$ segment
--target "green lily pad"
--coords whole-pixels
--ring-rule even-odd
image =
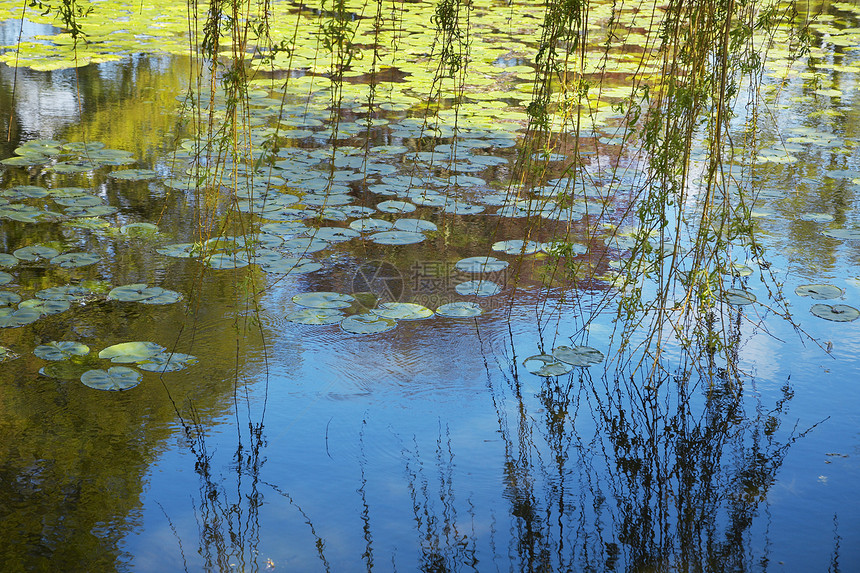
[[[0,271],[0,285],[4,285],[9,283],[13,280],[14,276],[6,272]]]
[[[438,230],[437,224],[422,219],[406,218],[395,220],[393,229],[395,230],[419,233],[426,232],[434,232]]]
[[[743,289],[731,288],[723,289],[722,295],[722,299],[727,303],[734,305],[745,305],[754,303],[756,300],[756,296],[752,293]]]
[[[310,325],[324,325],[340,323],[346,316],[341,310],[334,308],[305,308],[290,313],[284,318],[291,322]]]
[[[860,239],[860,228],[839,228],[837,229],[829,229],[821,231],[822,235],[832,238],[850,240],[856,240]]]
[[[328,248],[332,245],[327,241],[313,237],[297,237],[284,240],[281,247],[288,251],[297,254],[308,254],[320,251],[324,249]]]
[[[35,293],[36,297],[43,300],[58,300],[77,301],[93,295],[94,291],[84,286],[70,285],[61,286],[44,289]]]
[[[841,304],[833,305],[820,303],[812,305],[810,312],[814,315],[827,320],[839,322],[850,322],[860,318],[860,310],[850,306]]]
[[[478,256],[476,257],[470,257],[459,260],[454,266],[459,270],[471,273],[487,273],[498,272],[508,267],[509,263],[491,256]]]
[[[142,180],[153,179],[157,177],[157,173],[153,170],[149,169],[126,169],[114,171],[108,174],[109,177],[117,179],[137,181]]]
[[[33,353],[38,357],[47,360],[53,361],[66,360],[75,356],[82,356],[86,355],[91,351],[88,346],[78,342],[70,341],[53,341],[46,344],[38,346],[34,349]]]
[[[114,288],[107,295],[109,299],[127,302],[141,302],[147,304],[170,304],[178,301],[182,299],[182,295],[178,292],[165,289],[156,286],[150,287],[142,283],[137,283]]]
[[[371,234],[369,239],[377,244],[392,245],[403,245],[420,243],[426,239],[426,236],[420,233],[405,231],[385,231]]]
[[[320,227],[313,232],[313,237],[331,243],[335,243],[344,242],[360,236],[359,232],[349,228],[329,227]]]
[[[10,268],[15,266],[19,263],[19,259],[12,254],[4,253],[0,253],[0,267],[6,268]]]
[[[308,226],[306,224],[299,221],[287,221],[283,222],[277,222],[264,224],[259,228],[262,232],[280,236],[289,235],[301,234],[309,230]]]
[[[33,323],[41,317],[41,314],[36,310],[25,308],[20,308],[16,310],[9,308],[0,308],[0,328],[14,328]]]
[[[573,367],[572,365],[558,360],[551,355],[541,354],[526,358],[522,363],[528,371],[542,377],[549,377],[560,376],[569,373]]]
[[[356,231],[364,233],[368,232],[371,233],[390,230],[393,226],[391,222],[380,219],[370,218],[365,218],[352,221],[349,225],[350,228]]]
[[[66,207],[90,207],[103,204],[103,201],[101,197],[90,195],[84,195],[82,196],[59,198],[55,198],[54,202],[59,205]]]
[[[402,201],[390,200],[379,203],[376,207],[379,211],[389,213],[398,213],[398,214],[415,212],[416,206],[408,202]]]
[[[298,294],[292,297],[293,302],[304,307],[322,309],[342,309],[350,307],[356,299],[352,295],[333,292],[320,291],[318,292],[311,292]]]
[[[89,370],[80,376],[81,382],[88,387],[100,390],[113,391],[120,391],[127,390],[136,386],[142,381],[142,374],[136,370],[126,367],[112,367],[107,370],[97,369]]]
[[[58,256],[59,252],[55,249],[40,245],[32,245],[14,250],[13,255],[19,259],[29,261],[37,261],[41,259],[52,259]]]
[[[235,269],[244,267],[249,264],[242,253],[215,253],[206,258],[205,263],[210,267],[214,269]]]
[[[364,313],[350,316],[344,319],[341,323],[341,327],[344,331],[356,334],[372,334],[384,332],[391,330],[397,326],[397,320],[382,317],[372,313]]]
[[[483,309],[477,303],[465,301],[461,301],[459,302],[448,303],[440,306],[436,309],[436,314],[443,317],[452,318],[469,318],[477,316],[483,313]]]
[[[44,300],[36,298],[38,299],[30,299],[22,301],[19,305],[19,309],[26,308],[38,312],[43,316],[58,314],[69,309],[71,305],[70,301],[66,300]]]
[[[137,362],[139,368],[143,370],[162,373],[178,371],[197,363],[198,359],[192,355],[174,352],[173,353],[165,351],[154,355],[146,359]]]
[[[461,283],[455,286],[455,291],[462,295],[470,295],[482,297],[497,295],[503,289],[500,285],[488,280],[473,280]]]
[[[372,313],[384,318],[399,320],[415,320],[428,318],[433,316],[434,312],[428,308],[418,304],[412,303],[390,302],[380,304],[377,308],[372,309]]]
[[[120,227],[120,233],[124,235],[135,237],[150,236],[156,234],[158,231],[158,227],[154,224],[146,222],[136,222],[127,224]]]
[[[167,256],[179,258],[192,258],[200,255],[202,251],[202,246],[198,243],[180,243],[166,246],[155,250],[158,253]]]
[[[492,245],[492,250],[503,252],[507,254],[516,255],[522,254],[525,255],[537,253],[542,247],[541,243],[534,241],[512,240],[508,240],[504,241],[498,241]]]
[[[263,271],[276,274],[303,274],[317,271],[322,268],[322,264],[312,259],[289,257],[284,257],[276,261],[267,262],[259,266]]]
[[[148,359],[167,350],[163,347],[155,343],[144,341],[135,341],[116,344],[108,347],[99,352],[98,357],[104,359],[109,359],[114,363],[133,363]]]
[[[16,304],[20,302],[22,298],[19,294],[11,291],[0,291],[0,306],[11,306]]]
[[[834,299],[840,297],[844,294],[844,290],[834,285],[826,284],[809,284],[796,287],[795,293],[800,296],[808,296],[813,299],[818,300]]]
[[[54,257],[49,261],[53,264],[56,264],[63,268],[70,269],[91,265],[99,261],[101,257],[95,253],[77,252],[72,253],[67,253]]]
[[[552,350],[552,356],[561,361],[574,366],[589,366],[603,361],[604,357],[603,353],[596,349],[586,346],[576,346],[572,347],[564,346],[559,346]]]

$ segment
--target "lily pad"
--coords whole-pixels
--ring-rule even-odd
[[[482,297],[497,295],[503,289],[500,285],[488,280],[474,280],[472,281],[466,281],[455,286],[455,291],[462,295],[470,295]]]
[[[197,363],[198,359],[192,355],[174,352],[173,353],[165,351],[154,355],[144,360],[138,361],[138,367],[143,370],[162,373],[178,371]]]
[[[860,239],[860,228],[838,228],[836,229],[829,229],[821,231],[822,235],[832,238],[851,240],[856,240]]]
[[[469,318],[477,316],[483,313],[483,309],[477,303],[466,301],[449,303],[439,306],[436,310],[437,315],[448,318]]]
[[[182,299],[182,295],[178,292],[165,289],[156,286],[150,287],[142,283],[137,283],[114,288],[106,296],[110,299],[126,302],[141,302],[147,304],[170,304],[178,301]]]
[[[6,268],[10,268],[15,266],[19,263],[19,259],[12,254],[4,253],[0,253],[0,267]]]
[[[56,264],[63,268],[70,269],[91,265],[99,261],[101,257],[95,253],[77,252],[72,253],[67,253],[54,257],[49,261],[53,264]]]
[[[498,272],[508,267],[509,262],[490,256],[478,256],[476,257],[470,257],[459,260],[454,266],[459,270],[471,273],[487,273]]]
[[[395,220],[394,225],[394,230],[413,232],[419,233],[424,232],[433,232],[438,230],[438,226],[430,221],[420,219],[406,218]]]
[[[235,269],[244,267],[249,264],[242,254],[234,253],[215,253],[206,258],[205,263],[210,267],[214,269]]]
[[[41,259],[52,259],[59,255],[59,251],[50,247],[39,245],[32,245],[14,250],[13,255],[19,259],[29,261],[37,261]]]
[[[19,309],[26,308],[33,310],[40,313],[43,316],[58,314],[69,309],[71,305],[70,301],[66,300],[44,300],[36,298],[38,299],[30,299],[22,301],[19,305]]]
[[[9,308],[0,308],[0,328],[14,328],[26,325],[34,322],[41,317],[41,313],[35,310],[26,308],[20,308],[16,310]]]
[[[420,233],[405,231],[385,231],[371,234],[369,239],[377,244],[392,245],[403,245],[419,243],[425,240],[426,236]]]
[[[408,202],[402,201],[390,200],[379,203],[376,207],[379,211],[389,213],[410,213],[416,211],[416,206]]]
[[[391,302],[386,302],[373,309],[371,312],[381,317],[397,320],[413,320],[429,318],[434,314],[432,310],[421,305],[413,303]]]
[[[359,232],[371,232],[371,233],[390,230],[394,226],[391,222],[380,219],[370,218],[363,218],[351,222],[349,226],[352,229]]]
[[[19,294],[11,291],[0,291],[0,306],[11,306],[16,304],[20,302],[22,298]]]
[[[723,289],[722,295],[722,299],[727,303],[735,305],[745,305],[754,303],[756,300],[756,296],[752,293],[743,289],[731,288]]]
[[[574,366],[589,366],[603,361],[604,357],[603,353],[596,349],[586,346],[576,346],[572,347],[564,346],[560,346],[553,349],[552,354],[555,358],[561,361]]]
[[[341,322],[341,328],[345,331],[356,334],[372,334],[384,332],[391,330],[397,326],[397,320],[387,318],[371,313],[364,313],[350,316],[345,319]]]
[[[14,276],[6,272],[0,271],[0,285],[4,285],[9,283],[13,280]]]
[[[333,292],[320,291],[318,292],[311,292],[298,294],[292,297],[293,302],[304,307],[320,309],[342,309],[350,307],[356,299],[352,295]]]
[[[154,224],[146,222],[136,222],[127,224],[120,227],[120,233],[124,235],[135,237],[150,236],[156,234],[158,231],[158,227]]]
[[[345,318],[345,314],[341,310],[334,308],[304,308],[286,315],[285,320],[292,322],[310,325],[324,325],[340,323]]]
[[[860,318],[860,310],[848,305],[839,304],[833,305],[820,303],[812,305],[810,312],[814,315],[827,320],[839,322],[850,322]]]
[[[283,257],[278,260],[259,264],[260,268],[266,272],[278,274],[303,274],[316,271],[322,268],[322,264],[315,260],[311,259],[291,257]]]
[[[844,293],[844,290],[834,285],[826,284],[809,284],[799,286],[795,289],[795,293],[800,296],[808,296],[815,300],[821,300],[840,298]]]
[[[202,246],[198,243],[179,243],[165,246],[156,250],[157,253],[167,256],[179,258],[192,258],[200,255],[202,251]]]
[[[108,347],[99,352],[98,357],[104,359],[109,359],[114,363],[133,363],[148,359],[167,350],[163,347],[155,343],[144,341],[135,341],[116,344]]]
[[[88,387],[100,390],[113,391],[120,391],[127,390],[136,386],[142,381],[142,374],[136,370],[126,367],[112,367],[107,370],[97,369],[89,370],[80,376],[81,382]]]
[[[82,343],[71,341],[53,341],[46,344],[38,346],[34,349],[33,353],[38,357],[46,360],[55,361],[66,360],[76,356],[85,356],[90,352],[90,348]]]
[[[512,240],[508,240],[504,241],[498,241],[492,245],[492,250],[504,252],[505,254],[517,255],[521,254],[526,255],[536,253],[542,249],[542,244],[534,241]]]
[[[43,300],[56,300],[77,301],[93,295],[94,291],[83,286],[73,285],[64,285],[61,286],[44,289],[35,293],[36,297]]]
[[[563,375],[569,373],[573,367],[572,365],[558,360],[551,355],[541,354],[526,358],[522,363],[528,371],[539,376],[546,377],[551,377]]]

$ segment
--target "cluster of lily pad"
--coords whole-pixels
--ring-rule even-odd
[[[523,364],[529,372],[542,377],[552,377],[567,374],[575,367],[587,367],[601,362],[605,359],[603,353],[591,347],[581,345],[579,346],[559,346],[553,349],[551,354],[541,354],[530,356],[524,360]]]
[[[106,368],[97,368],[99,361],[92,358],[89,347],[83,343],[72,341],[55,341],[35,347],[33,353],[38,357],[51,363],[39,370],[41,375],[62,379],[79,379],[85,385],[95,389],[114,391],[126,390],[138,385],[143,379],[141,372],[128,366],[110,366]],[[155,343],[144,341],[135,341],[111,345],[98,352],[98,359],[107,360],[115,364],[133,364],[140,370],[162,373],[180,370],[196,363],[198,358],[190,355],[171,351]]]
[[[388,331],[396,327],[399,320],[420,320],[430,318],[436,315],[447,318],[470,318],[482,314],[483,310],[477,303],[466,301],[458,301],[442,305],[434,311],[422,305],[402,302],[385,302],[377,305],[374,295],[367,293],[346,294],[325,291],[299,293],[292,298],[293,302],[303,308],[292,312],[286,316],[287,320],[295,323],[316,325],[339,324],[344,331],[355,334],[374,334]]]

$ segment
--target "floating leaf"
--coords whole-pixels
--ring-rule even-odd
[[[202,251],[202,246],[198,243],[179,243],[165,246],[156,250],[157,253],[167,256],[179,258],[192,258],[200,255]]]
[[[142,374],[136,370],[126,367],[112,367],[107,370],[97,369],[89,370],[80,376],[81,382],[88,387],[100,390],[113,391],[120,391],[129,389],[138,385],[142,379]]]
[[[304,307],[323,309],[342,309],[350,307],[356,299],[351,295],[333,292],[320,291],[318,292],[311,292],[298,294],[292,297],[293,302]]]
[[[19,263],[19,259],[12,254],[4,253],[0,253],[0,267],[6,268],[10,268],[15,266]]]
[[[394,226],[391,222],[380,219],[368,218],[358,219],[350,223],[349,227],[354,230],[360,232],[375,232],[386,231],[392,228]]]
[[[310,325],[323,325],[340,323],[346,316],[342,311],[335,308],[304,308],[286,315],[285,319],[291,322]]]
[[[417,233],[426,232],[433,232],[438,230],[437,225],[429,221],[419,219],[403,218],[395,221],[394,224],[394,230],[413,232]]]
[[[167,350],[163,347],[155,343],[144,341],[135,341],[116,344],[108,347],[99,352],[98,357],[104,359],[109,359],[114,363],[132,363],[147,359]]]
[[[722,295],[722,299],[727,303],[735,305],[744,305],[754,303],[756,300],[756,296],[752,293],[743,289],[731,288],[723,289]]]
[[[331,246],[330,243],[324,240],[313,237],[295,237],[297,238],[287,239],[283,241],[282,248],[296,254],[308,254],[320,251]]]
[[[795,289],[795,293],[800,296],[808,296],[813,299],[818,300],[834,299],[840,297],[844,294],[844,290],[834,285],[826,284],[809,284],[799,286]]]
[[[131,180],[135,181],[142,180],[153,179],[157,177],[157,173],[153,170],[147,169],[126,169],[124,170],[113,171],[107,175],[112,178],[126,180]]]
[[[23,326],[34,322],[40,318],[41,314],[36,310],[25,308],[20,308],[16,310],[9,308],[0,308],[0,328],[13,328]]]
[[[416,206],[408,202],[402,201],[389,200],[380,203],[376,206],[379,211],[389,213],[410,213],[416,211]]]
[[[589,366],[603,361],[604,357],[603,353],[596,349],[586,346],[576,346],[572,347],[564,346],[560,346],[553,349],[552,354],[555,358],[561,361],[574,366]]]
[[[0,272],[0,285],[4,285],[10,283],[13,279],[14,278],[11,274],[1,271]]]
[[[384,231],[370,235],[369,239],[375,243],[387,245],[403,245],[419,243],[425,240],[426,236],[420,233],[405,231]]]
[[[848,322],[856,320],[860,315],[860,310],[850,306],[841,304],[831,305],[820,303],[812,305],[810,312],[814,315],[827,320],[839,322]]]
[[[472,295],[482,297],[497,295],[503,289],[500,285],[488,280],[474,280],[472,281],[466,281],[455,286],[455,291],[462,295]]]
[[[56,300],[77,301],[93,295],[94,291],[84,286],[70,285],[52,287],[36,292],[35,296],[40,299],[45,300]]]
[[[488,256],[479,256],[475,257],[470,257],[459,260],[454,266],[459,270],[471,273],[487,273],[498,272],[508,267],[509,263],[494,257]]]
[[[534,241],[512,240],[505,241],[498,241],[492,245],[492,250],[503,252],[507,254],[516,255],[522,254],[526,255],[536,253],[542,248],[542,244]]]
[[[82,343],[71,341],[53,341],[46,344],[38,346],[34,349],[33,353],[38,357],[47,360],[55,361],[71,359],[74,356],[85,356],[90,352],[90,348]]]
[[[421,305],[412,303],[392,302],[387,302],[381,304],[370,312],[382,317],[397,320],[413,320],[429,318],[434,314],[432,310]]]
[[[158,227],[154,224],[146,222],[137,222],[124,225],[120,228],[121,234],[136,237],[155,235],[158,231]]]
[[[205,263],[210,267],[214,269],[233,269],[245,267],[249,264],[242,254],[236,253],[215,253],[205,259]]]
[[[143,370],[162,373],[178,371],[197,363],[198,359],[192,355],[174,352],[173,353],[165,351],[154,355],[144,360],[138,361],[138,367]]]
[[[50,262],[66,269],[75,268],[91,265],[99,261],[101,257],[95,253],[75,252],[60,255],[52,258]]]
[[[260,268],[266,272],[280,274],[303,274],[316,271],[322,268],[322,264],[312,259],[289,257],[283,257],[278,260],[259,264]]]
[[[32,245],[14,250],[13,255],[19,259],[30,261],[36,261],[42,259],[52,259],[58,256],[59,252],[55,249],[40,245]]]
[[[850,240],[856,240],[860,239],[860,228],[839,228],[837,229],[829,229],[821,231],[822,235],[832,238]]]
[[[30,299],[23,301],[19,304],[19,309],[23,308],[27,308],[40,313],[43,316],[58,314],[69,309],[71,305],[70,301],[66,300],[44,300],[36,298],[38,299]]]
[[[546,377],[560,376],[566,374],[572,370],[572,365],[560,361],[551,355],[541,354],[529,357],[524,360],[523,364],[528,371],[539,376]]]
[[[170,304],[178,301],[182,299],[182,295],[178,292],[169,290],[154,286],[150,287],[142,283],[137,283],[114,288],[106,295],[111,299],[127,302],[141,302],[147,304]]]
[[[483,310],[478,303],[464,301],[445,304],[440,306],[436,310],[436,314],[443,317],[452,318],[469,318],[477,316],[483,313]]]
[[[0,306],[11,306],[16,304],[20,302],[22,297],[18,294],[14,292],[10,291],[0,291]]]
[[[365,313],[350,316],[344,319],[341,323],[341,328],[348,332],[356,334],[374,334],[388,331],[396,327],[397,321],[393,319],[382,317],[372,313]]]

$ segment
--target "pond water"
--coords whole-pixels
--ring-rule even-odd
[[[687,369],[675,341],[665,341],[662,384],[632,372],[618,353],[614,275],[624,254],[637,177],[636,156],[622,151],[610,120],[582,137],[594,184],[568,205],[552,187],[564,174],[572,137],[536,162],[517,200],[509,193],[522,155],[527,80],[514,78],[464,105],[462,118],[441,110],[439,124],[424,125],[416,69],[392,74],[377,87],[378,109],[367,127],[366,77],[357,72],[344,83],[338,124],[332,124],[332,91],[302,71],[284,89],[284,69],[254,82],[246,112],[247,145],[259,149],[278,125],[282,144],[251,183],[238,163],[226,162],[223,194],[196,191],[192,177],[225,157],[194,161],[193,112],[178,112],[196,72],[191,58],[174,54],[131,55],[70,70],[0,67],[1,158],[31,157],[30,163],[0,165],[0,254],[3,302],[0,377],[0,557],[3,570],[124,571],[238,570],[263,571],[860,570],[860,440],[859,323],[816,303],[860,307],[856,197],[860,189],[857,12],[834,6],[815,30],[813,59],[786,78],[772,125],[762,127],[753,218],[766,261],[739,256],[725,282],[759,303],[723,305],[717,320],[737,346],[733,361],[745,374]],[[605,353],[556,377],[535,375],[527,358],[580,344]],[[175,354],[162,374],[150,354],[110,361],[98,352],[126,342],[151,342]],[[10,324],[21,303],[70,284],[88,292]],[[53,341],[86,344],[91,352],[83,365],[60,368],[36,349]],[[527,74],[528,53],[488,46],[481,58],[499,74]],[[345,319],[392,302],[414,303],[440,313],[420,318],[421,308],[388,307],[390,319]],[[109,369],[123,391],[104,391],[80,382],[87,371]],[[16,42],[20,23],[9,19],[0,29],[3,44]],[[55,33],[48,25],[25,22],[23,38]],[[467,110],[499,109],[490,121],[468,123]],[[648,337],[648,317],[626,340],[633,349]],[[767,295],[782,288],[794,325]],[[502,261],[484,269],[457,261],[488,255]],[[555,257],[548,242],[573,241],[569,257]],[[353,294],[343,313],[318,307]],[[220,93],[208,105],[223,122]],[[498,43],[502,23],[482,31]],[[301,294],[338,292],[308,302]],[[566,260],[584,269],[564,274]]]

